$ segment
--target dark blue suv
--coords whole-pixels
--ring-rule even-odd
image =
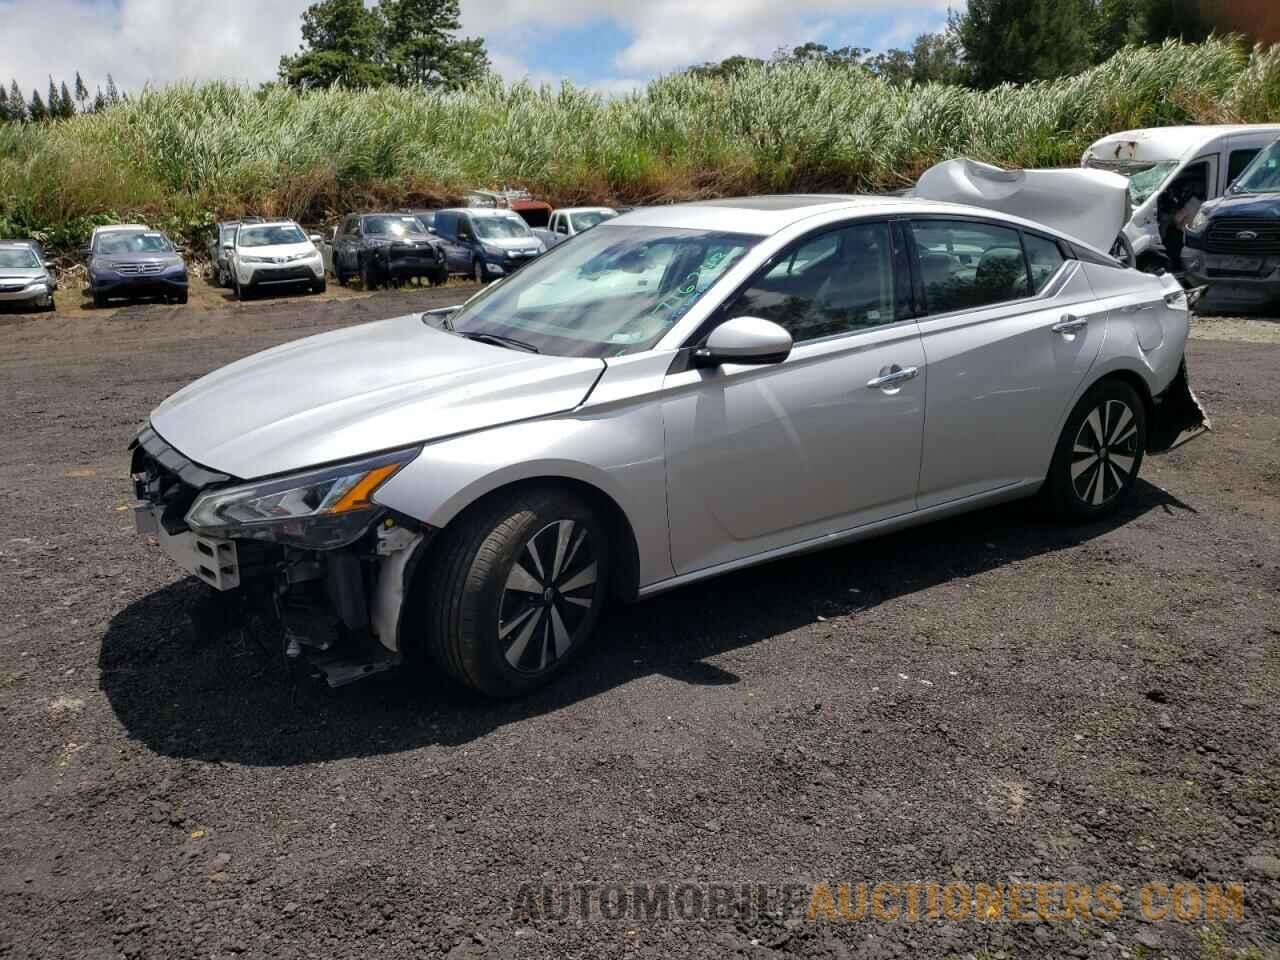
[[[188,297],[188,276],[185,262],[172,243],[163,233],[146,228],[130,228],[122,229],[99,228],[86,252],[90,291],[96,306],[104,307],[111,298],[131,298],[144,295],[160,295],[173,302],[186,304]]]
[[[434,231],[443,245],[449,273],[469,275],[481,283],[507,276],[545,251],[545,246],[532,232],[526,222],[512,210],[488,208],[459,208],[437,211],[434,221]]]

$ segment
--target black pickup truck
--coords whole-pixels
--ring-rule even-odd
[[[330,250],[330,269],[338,283],[345,286],[351,279],[359,278],[364,288],[370,290],[385,284],[397,284],[414,277],[424,278],[434,286],[445,283],[448,273],[442,245],[414,215],[400,213],[367,213],[348,215],[335,231]]]

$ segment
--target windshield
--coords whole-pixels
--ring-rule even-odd
[[[1280,192],[1280,141],[1276,141],[1259,153],[1231,185],[1229,192],[1233,194],[1256,193],[1273,193]]]
[[[1119,174],[1127,178],[1129,182],[1129,191],[1132,204],[1135,208],[1141,205],[1157,192],[1169,177],[1180,164],[1179,160],[1157,161],[1126,161],[1110,162],[1091,159],[1085,164],[1091,168],[1105,170]]]
[[[117,232],[113,233],[100,234],[97,239],[95,252],[99,254],[116,255],[131,253],[168,252],[173,248],[162,234],[155,232],[141,232],[129,233]]]
[[[364,218],[364,228],[367,235],[402,237],[410,235],[421,235],[427,232],[415,215],[390,215],[369,216]]]
[[[589,211],[570,215],[570,219],[574,232],[582,232],[595,226],[607,219],[612,219],[618,215],[610,211]]]
[[[482,239],[499,239],[530,238],[532,234],[526,223],[517,216],[475,216],[471,218],[477,235]]]
[[[613,226],[596,229],[541,256],[504,281],[488,288],[450,318],[454,330],[465,335],[491,335],[519,340],[543,353],[565,356],[610,357],[649,349],[700,299],[709,287],[760,240],[756,237],[668,227]]]
[[[238,233],[237,242],[240,247],[258,247],[306,243],[307,238],[300,228],[292,224],[279,224],[264,226],[241,226]]]
[[[26,248],[6,248],[0,250],[0,268],[21,269],[34,269],[40,267],[40,263],[34,252]]]

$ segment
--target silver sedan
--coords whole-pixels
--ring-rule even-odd
[[[981,209],[917,200],[785,195],[646,209],[602,223],[455,308],[352,327],[277,347],[212,373],[161,403],[132,448],[138,524],[180,564],[215,588],[275,592],[290,656],[309,656],[335,685],[407,661],[499,698],[519,695],[555,677],[585,648],[608,599],[631,601],[739,568],[1038,493],[1065,519],[1090,521],[1118,508],[1135,484],[1144,455],[1166,449],[1206,427],[1184,375],[1187,301],[1176,281],[1128,270],[1098,250],[1035,222]]]

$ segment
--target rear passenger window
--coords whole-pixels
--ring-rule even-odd
[[[929,315],[972,309],[1027,297],[1029,293],[1028,277],[1018,232],[1013,229],[977,222],[953,221],[920,221],[911,223]]]
[[[733,305],[730,316],[757,316],[776,322],[788,330],[797,343],[894,322],[906,314],[906,307],[896,303],[891,232],[888,223],[862,223],[826,232],[807,242],[802,241],[741,293]]]
[[[1023,237],[1031,274],[1032,291],[1036,294],[1041,293],[1065,261],[1057,242],[1038,236],[1024,233]]]

